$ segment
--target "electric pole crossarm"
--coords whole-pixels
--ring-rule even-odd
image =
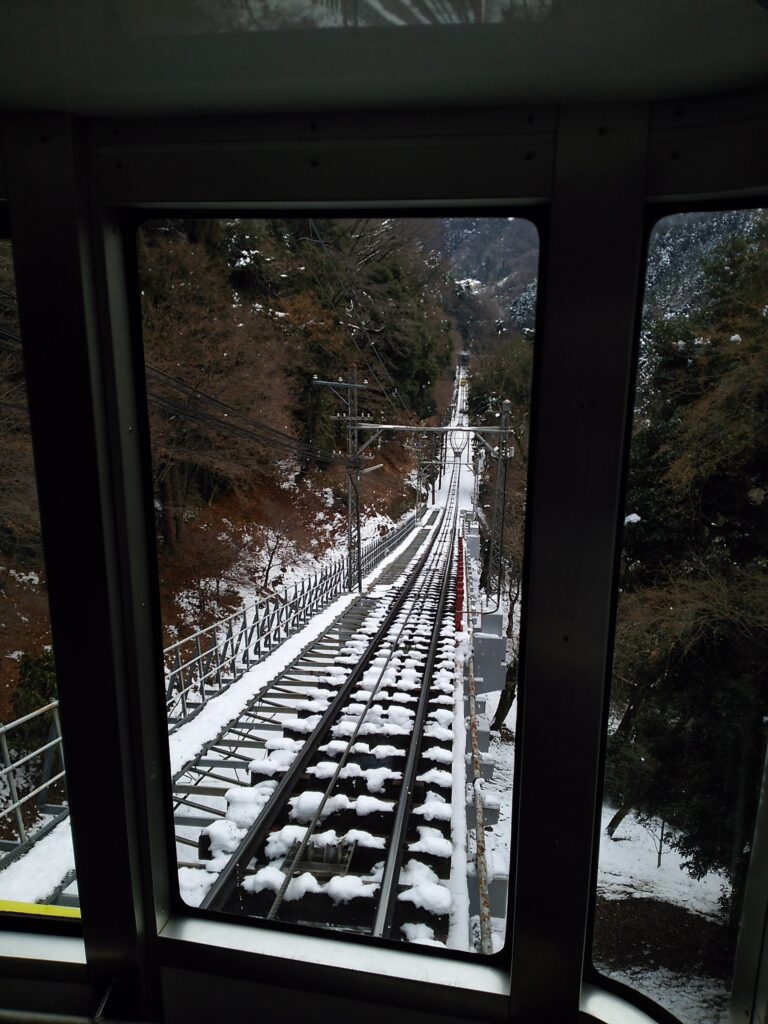
[[[478,432],[477,436],[484,446],[490,455],[495,458],[498,454],[497,449],[493,448]]]
[[[498,427],[472,426],[429,426],[371,423],[362,420],[358,425],[359,430],[391,431],[395,432],[449,434],[500,434],[504,432],[502,428]]]
[[[369,390],[369,386],[366,380],[362,383],[349,382],[341,380],[331,381],[324,380],[313,377],[313,383],[319,385],[330,387],[332,389],[339,387],[346,389]]]
[[[377,431],[361,446],[358,448],[357,453],[358,457],[362,455],[366,448],[377,441],[381,436],[382,431]]]

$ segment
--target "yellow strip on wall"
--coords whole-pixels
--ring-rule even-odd
[[[59,917],[68,917],[81,918],[81,913],[79,908],[66,907],[4,900],[0,900],[0,912],[17,913],[36,915],[43,915]]]

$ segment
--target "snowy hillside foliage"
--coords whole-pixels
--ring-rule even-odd
[[[647,261],[643,316],[687,317],[698,305],[705,279],[703,262],[732,235],[744,235],[758,222],[760,212],[752,210],[723,211],[716,216],[707,212],[699,215],[679,214],[664,218],[654,227],[650,240]]]

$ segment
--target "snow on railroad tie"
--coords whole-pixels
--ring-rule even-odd
[[[284,901],[291,902],[300,900],[309,893],[326,895],[336,904],[343,904],[358,898],[372,898],[379,888],[378,883],[367,882],[360,876],[350,875],[333,877],[325,884],[320,884],[310,872],[306,872],[291,879],[283,896]],[[286,878],[285,874],[277,866],[267,865],[243,881],[242,886],[247,892],[258,893],[266,890],[277,893],[281,890]]]
[[[433,739],[445,742],[451,742],[453,737],[452,730],[431,722],[426,725],[424,732],[425,739]]]
[[[427,794],[423,804],[414,808],[413,813],[422,817],[428,821],[452,821],[453,809],[452,804],[446,801],[444,797],[435,792],[430,790]]]
[[[303,742],[292,739],[284,736],[268,738],[264,744],[264,751],[262,755],[249,762],[248,767],[251,775],[256,774],[272,775],[281,768],[285,769],[292,764],[303,746]]]
[[[203,834],[209,839],[209,850],[211,858],[206,865],[208,871],[219,871],[223,869],[230,857],[238,848],[247,832],[247,828],[238,826],[228,818],[215,822],[203,830]]]
[[[450,764],[453,760],[453,755],[450,750],[437,746],[433,746],[425,750],[422,755],[426,760],[430,760],[439,763]]]
[[[405,750],[389,744],[378,744],[371,746],[366,743],[361,742],[353,745],[352,749],[352,753],[361,754],[368,754],[378,760],[405,757]]]
[[[444,837],[440,830],[431,826],[419,825],[416,829],[420,839],[409,844],[408,849],[410,853],[420,853],[439,858],[451,858],[453,851],[453,843]]]
[[[375,797],[362,795],[355,799],[351,799],[344,794],[337,794],[326,799],[324,793],[317,791],[305,791],[289,799],[289,818],[301,822],[311,822],[318,813],[322,819],[342,810],[353,810],[358,816],[365,817],[375,813],[391,813],[394,808],[394,802],[381,800]]]
[[[309,844],[320,849],[353,843],[364,849],[383,850],[385,846],[385,839],[362,829],[351,829],[341,836],[333,828],[322,832],[313,832]],[[289,824],[274,832],[268,837],[265,852],[270,861],[283,857],[298,843],[304,840],[308,831],[308,826]]]
[[[445,948],[445,944],[439,941],[435,940],[435,934],[434,929],[423,923],[405,923],[401,925],[401,930],[409,943],[434,946]]]
[[[436,882],[425,880],[398,894],[398,900],[412,903],[415,907],[423,909],[436,916],[441,916],[449,914],[452,904],[451,892],[447,887]]]
[[[455,707],[456,702],[454,698],[442,693],[439,696],[431,698],[428,703],[450,707]]]
[[[233,787],[226,792],[225,797],[227,804],[226,819],[232,822],[240,828],[249,828],[259,817],[263,808],[269,801],[276,786],[273,780],[246,787]]]
[[[451,772],[434,768],[417,776],[417,780],[429,784],[439,786],[445,788],[451,788],[453,777]]]
[[[377,793],[383,790],[387,781],[402,781],[402,772],[394,771],[386,767],[364,769],[354,762],[350,762],[339,771],[337,762],[325,761],[309,768],[306,773],[320,780],[332,778],[338,771],[340,779],[362,779],[370,793]]]
[[[437,724],[437,726],[443,727],[447,729],[452,725],[454,714],[455,712],[440,708],[429,711],[429,720]]]

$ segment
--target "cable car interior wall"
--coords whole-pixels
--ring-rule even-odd
[[[11,246],[41,523],[80,915],[18,913],[6,902],[0,920],[0,1020],[191,1022],[360,1018],[409,1021],[692,1021],[691,1011],[665,1002],[663,971],[656,991],[593,965],[592,947],[615,625],[629,454],[648,240],[654,225],[665,215],[768,207],[768,8],[757,0],[484,0],[348,0],[283,3],[41,3],[6,7],[0,51],[0,228]],[[174,847],[151,448],[136,233],[145,221],[301,217],[343,222],[361,218],[526,218],[540,238],[528,462],[519,667],[514,788],[506,936],[490,956],[459,955],[423,946],[190,910],[179,897]],[[730,1007],[705,1020],[763,1024],[768,1018],[768,798],[763,780],[728,983]],[[756,508],[766,486],[764,426],[761,478],[747,484]],[[765,651],[750,663],[765,692]],[[472,386],[474,352],[455,371]],[[682,926],[672,945],[694,941]],[[752,568],[765,575],[765,549]]]

